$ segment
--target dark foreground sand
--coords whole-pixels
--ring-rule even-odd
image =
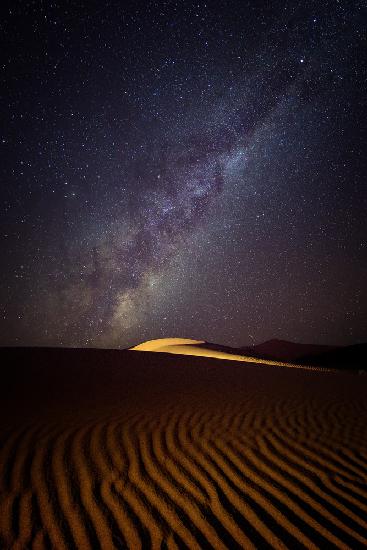
[[[72,548],[253,548],[362,548],[367,546],[367,376],[306,370],[223,361],[204,358],[131,351],[45,350],[0,350],[1,401],[0,420],[0,548],[54,548],[60,550]]]

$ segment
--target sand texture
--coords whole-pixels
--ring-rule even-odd
[[[367,548],[367,376],[342,373],[314,371],[215,359],[147,352],[88,350],[0,350],[1,369],[0,448],[0,549],[73,549],[152,548],[156,549],[207,548]]]

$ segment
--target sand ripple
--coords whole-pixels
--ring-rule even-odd
[[[76,426],[40,423],[4,434],[1,450],[0,548],[55,548],[59,549],[80,548],[155,548],[359,548],[367,545],[367,442],[362,412],[351,404],[325,404],[324,408],[312,403],[273,400],[261,409],[249,399],[239,404],[223,403],[219,408],[172,406],[156,414],[145,412],[112,416],[103,420],[90,419]]]

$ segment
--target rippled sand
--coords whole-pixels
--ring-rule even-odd
[[[367,546],[367,377],[349,374],[311,371],[194,357],[149,353],[79,350],[2,350],[1,430],[0,548],[104,548],[299,548],[358,548]]]

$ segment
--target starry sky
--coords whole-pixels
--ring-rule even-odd
[[[301,1],[107,1],[22,1],[1,4],[1,110],[0,345],[126,347],[148,339],[173,336],[190,337],[235,346],[257,343],[273,337],[303,342],[348,344],[367,340],[367,245],[366,2],[349,0]]]

